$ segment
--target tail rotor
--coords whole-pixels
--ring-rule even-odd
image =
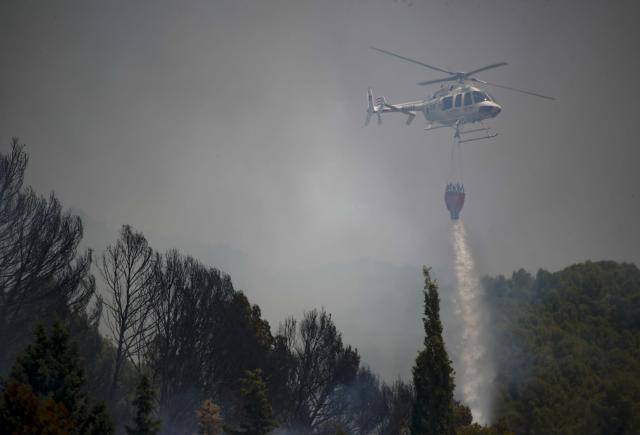
[[[368,125],[373,114],[377,114],[377,121],[378,125],[382,124],[382,110],[384,107],[386,102],[384,97],[376,97],[374,105],[374,99],[372,89],[370,86],[367,93],[367,101],[368,105],[367,110],[364,126]]]
[[[384,108],[386,104],[386,99],[382,96],[376,98],[376,110],[375,108],[378,118],[378,125],[382,125],[382,113]]]

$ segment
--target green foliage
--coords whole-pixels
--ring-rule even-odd
[[[487,426],[482,426],[477,423],[473,423],[472,414],[470,408],[457,401],[454,401],[454,406],[453,413],[455,432],[456,435],[515,435],[509,431],[505,423],[501,421],[496,424]]]
[[[38,326],[35,333],[35,342],[27,347],[25,351],[18,357],[9,378],[9,383],[29,385],[34,395],[44,399],[50,398],[56,403],[64,406],[75,423],[74,433],[85,434],[104,434],[113,432],[113,425],[103,405],[92,401],[83,390],[85,375],[79,360],[77,346],[70,339],[68,332],[60,322],[56,320],[48,337],[42,326]]]
[[[244,408],[246,421],[241,425],[242,431],[238,433],[242,433],[248,435],[264,435],[272,431],[277,425],[273,418],[272,409],[267,396],[267,387],[262,378],[262,371],[259,369],[245,372],[245,376],[241,381],[241,392],[245,402]]]
[[[335,435],[347,435],[347,433],[345,429],[341,427],[338,427],[335,433]]]
[[[78,399],[81,395],[81,388],[85,380],[83,371],[78,362],[78,354],[77,347],[70,340],[68,334],[60,322],[55,322],[53,326],[51,336],[47,336],[44,326],[40,325],[35,330],[35,343],[27,347],[23,354],[19,356],[11,372],[11,379],[17,382],[31,385],[34,392],[41,395],[51,394],[54,400],[65,405],[68,409],[73,410],[84,404],[78,403]]]
[[[156,435],[160,429],[160,421],[155,419],[154,416],[156,405],[156,394],[149,378],[145,373],[140,376],[138,385],[136,389],[136,395],[133,402],[135,409],[134,423],[133,426],[126,426],[126,432],[130,435]]]
[[[454,401],[453,412],[453,422],[454,426],[457,430],[462,427],[471,425],[473,422],[472,414],[470,408],[457,401]]]
[[[611,262],[589,262],[572,266],[555,274],[540,270],[535,277],[523,271],[515,272],[509,280],[501,277],[485,280],[487,295],[494,309],[492,330],[497,331],[495,350],[498,366],[496,415],[504,419],[509,428],[520,434],[538,433],[553,434],[617,434],[640,433],[640,272],[636,266]]]
[[[509,431],[503,424],[498,424],[490,426],[482,426],[476,423],[474,423],[469,425],[461,427],[456,430],[456,435],[515,435],[514,432]]]
[[[198,428],[198,435],[221,435],[223,430],[223,422],[220,413],[220,408],[210,400],[206,399],[202,404],[200,408],[197,412]]]
[[[453,378],[453,370],[442,337],[442,325],[439,313],[438,285],[431,279],[429,270],[424,266],[423,271],[425,279],[424,296],[425,300],[423,321],[425,330],[424,349],[419,353],[413,371],[415,394],[412,421],[412,433],[416,435],[445,435],[454,433],[453,398],[454,383]]]

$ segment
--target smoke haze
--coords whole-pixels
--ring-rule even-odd
[[[478,274],[510,273],[518,268],[555,270],[575,262],[602,258],[639,263],[640,231],[633,231],[640,211],[637,128],[639,26],[636,2],[491,0],[485,1],[302,0],[138,1],[80,1],[58,2],[0,2],[0,142],[5,153],[11,136],[20,136],[31,156],[27,180],[39,193],[55,190],[64,205],[80,211],[85,221],[86,243],[99,251],[116,238],[118,226],[126,223],[143,232],[156,250],[175,247],[231,274],[236,287],[244,289],[274,326],[285,317],[322,305],[331,313],[346,342],[355,345],[372,368],[389,381],[400,375],[407,378],[423,337],[421,264],[431,265],[444,293],[455,291],[448,217],[442,198],[450,156],[450,131],[423,132],[422,118],[405,128],[403,117],[385,116],[383,125],[363,129],[368,85],[390,102],[419,99],[436,89],[417,87],[415,82],[439,77],[433,72],[369,50],[374,45],[450,69],[467,70],[502,60],[510,65],[480,75],[483,79],[554,95],[556,103],[491,89],[504,110],[492,125],[499,137],[463,146],[466,202],[463,212]],[[443,312],[445,326],[454,322]]]

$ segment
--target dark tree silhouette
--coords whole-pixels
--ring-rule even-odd
[[[335,400],[342,397],[335,394],[338,387],[350,384],[355,378],[359,365],[360,358],[356,350],[343,345],[341,335],[325,309],[308,311],[299,324],[292,318],[287,319],[281,326],[279,335],[283,337],[295,362],[289,376],[289,389],[290,393],[289,408],[285,416],[290,426],[301,432],[314,430],[332,419],[340,412],[335,405]]]
[[[136,395],[133,403],[135,411],[133,426],[126,426],[126,431],[128,435],[156,435],[160,429],[160,421],[154,418],[156,406],[156,393],[147,374],[140,374],[139,381],[136,390]]]
[[[111,382],[111,401],[115,399],[124,361],[128,360],[141,369],[143,352],[152,331],[152,325],[148,318],[152,306],[154,293],[153,276],[155,256],[142,233],[135,233],[129,225],[123,225],[119,238],[114,246],[109,246],[104,253],[99,269],[109,293],[104,302],[106,309],[106,320],[114,341],[116,350],[113,376]]]
[[[412,410],[414,399],[414,392],[411,384],[406,383],[401,380],[397,380],[392,386],[383,386],[382,390],[386,406],[385,414],[385,418],[380,426],[380,435],[404,435],[409,433],[409,429],[411,424]]]
[[[28,342],[28,336],[36,318],[42,320],[51,319],[53,311],[64,317],[69,313],[83,313],[95,290],[95,281],[90,273],[91,251],[79,256],[77,248],[82,236],[82,225],[79,218],[63,212],[60,203],[52,192],[48,199],[36,195],[34,191],[23,186],[28,157],[22,145],[14,138],[11,145],[11,152],[7,155],[0,154],[0,342],[4,348],[0,356],[0,370],[6,369],[18,350]]]
[[[241,410],[241,393],[238,381],[247,370],[267,367],[273,344],[273,340],[268,323],[262,319],[260,309],[250,303],[244,294],[234,289],[229,276],[215,269],[206,267],[191,257],[183,257],[175,251],[170,251],[166,254],[157,257],[154,274],[154,290],[157,296],[153,301],[151,317],[155,334],[147,353],[147,362],[158,382],[160,393],[160,406],[164,427],[168,430],[196,429],[193,419],[193,413],[206,397],[214,397],[225,405],[225,418],[231,423],[239,422]]]
[[[386,415],[386,405],[385,400],[378,376],[373,373],[370,368],[366,367],[360,367],[354,380],[348,387],[344,389],[346,396],[346,406],[342,407],[344,415],[343,419],[345,428],[350,428],[349,433],[356,435],[366,435],[371,433],[380,426]]]

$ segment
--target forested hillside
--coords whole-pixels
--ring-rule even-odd
[[[81,220],[65,210],[54,194],[43,198],[23,183],[29,156],[15,139],[8,154],[0,154],[0,409],[0,433],[19,433],[25,426],[37,433],[65,433],[88,434],[130,433],[283,434],[355,434],[359,435],[446,434],[640,434],[640,271],[635,265],[604,262],[578,264],[556,273],[541,271],[534,277],[521,269],[509,279],[502,277],[484,279],[497,367],[494,425],[486,428],[473,423],[469,408],[453,400],[454,378],[440,320],[438,286],[425,267],[424,349],[418,353],[412,379],[386,384],[363,363],[356,348],[346,343],[326,309],[310,309],[299,319],[290,316],[273,328],[244,293],[234,287],[229,275],[175,250],[157,252],[143,234],[126,224],[104,252],[80,251],[83,229]]]
[[[23,183],[29,159],[23,147],[14,139],[9,153],[0,155],[0,389],[0,433],[19,433],[24,427],[39,433],[124,433],[184,433],[221,433],[266,433],[276,428],[287,433],[362,433],[395,434],[408,425],[413,389],[401,380],[388,386],[360,360],[358,350],[344,342],[329,313],[323,309],[310,309],[299,319],[288,317],[273,329],[243,292],[234,288],[229,275],[175,250],[156,252],[141,232],[124,224],[116,238],[104,252],[80,251],[83,229],[81,219],[65,210],[55,195],[41,196]]]
[[[510,428],[520,434],[640,434],[640,270],[632,264],[609,262],[587,262],[553,273],[541,270],[535,277],[522,270],[514,273],[511,278],[487,278],[484,283],[493,312],[492,318],[495,346],[494,350],[498,363],[496,417],[504,417]]]

